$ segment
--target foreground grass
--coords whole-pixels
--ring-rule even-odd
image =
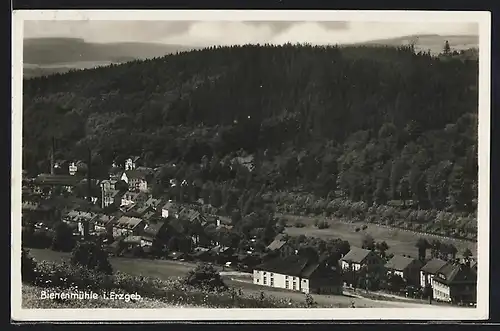
[[[101,298],[89,300],[70,299],[64,300],[42,299],[42,291],[49,293],[58,293],[62,291],[55,288],[44,288],[26,284],[22,284],[22,308],[27,309],[58,309],[62,308],[67,309],[99,309],[97,308],[107,309],[111,308],[118,309],[147,309],[170,308],[193,307],[191,306],[179,306],[163,302],[162,301],[144,297],[137,301],[132,300],[128,302],[124,300],[107,300],[101,297]],[[115,293],[122,293],[124,292],[116,289]]]

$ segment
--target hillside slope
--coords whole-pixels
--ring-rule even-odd
[[[334,194],[355,201],[383,204],[392,199],[413,202],[414,208],[474,212],[477,193],[477,92],[478,62],[416,54],[408,48],[370,47],[318,47],[285,45],[281,46],[241,46],[204,49],[151,60],[139,61],[25,81],[24,108],[24,167],[32,173],[47,171],[47,155],[52,135],[57,137],[59,158],[85,158],[85,146],[92,147],[96,165],[109,165],[114,158],[123,159],[131,155],[142,155],[147,164],[180,163],[182,170],[175,170],[176,176],[197,178],[203,182],[229,182],[236,186],[264,186],[270,190],[297,190],[325,197]],[[257,169],[250,174],[227,169],[231,157],[252,154]]]
[[[111,43],[93,43],[77,38],[35,38],[33,39],[25,39],[23,47],[24,75],[26,78],[57,73],[62,73],[72,70],[92,68],[96,66],[107,65],[114,63],[120,63],[133,60],[158,57],[173,53],[190,50],[194,48],[189,46],[131,42]]]

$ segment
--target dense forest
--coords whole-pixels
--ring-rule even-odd
[[[446,54],[435,56],[406,47],[324,47],[286,44],[281,46],[255,45],[209,48],[117,65],[24,80],[23,166],[31,175],[48,171],[48,157],[52,136],[57,139],[58,159],[85,159],[88,146],[93,150],[94,170],[132,155],[140,155],[148,166],[164,165],[157,176],[155,192],[163,192],[170,177],[189,178],[194,184],[192,198],[204,195],[216,205],[223,205],[228,215],[236,208],[244,208],[247,197],[271,192],[281,211],[289,212],[320,201],[325,207],[334,200],[341,204],[333,208],[333,213],[344,210],[345,204],[357,210],[353,217],[385,219],[377,210],[385,206],[401,211],[398,217],[407,221],[414,210],[416,223],[440,223],[433,229],[443,234],[472,239],[476,237],[478,108],[478,61]],[[255,167],[252,172],[245,167],[230,166],[235,156],[252,156]],[[245,198],[241,192],[250,192]],[[437,217],[438,212],[448,216]]]

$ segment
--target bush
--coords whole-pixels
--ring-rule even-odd
[[[363,225],[362,228],[362,230],[366,230],[367,229],[367,225]]]
[[[36,248],[43,249],[50,248],[52,244],[52,237],[45,231],[41,231],[35,230],[30,227],[26,227],[28,228],[23,228],[22,233],[22,246],[30,248]]]
[[[355,232],[359,232],[361,230],[358,226],[356,229],[355,227]]]
[[[329,224],[327,221],[321,221],[323,222],[319,222],[317,225],[317,228],[320,229],[325,229],[329,228],[330,225]]]
[[[297,228],[301,228],[306,227],[304,226],[306,225],[301,222],[295,222],[294,226]]]
[[[134,248],[133,246],[131,253],[133,257],[141,258],[145,256],[145,253],[143,248],[139,246],[135,246]]]
[[[192,286],[203,289],[214,290],[223,290],[227,289],[226,283],[224,283],[220,274],[213,265],[209,264],[199,264],[195,269],[190,271],[184,279],[186,285]]]
[[[112,268],[107,255],[106,251],[104,251],[102,247],[94,242],[87,241],[85,242],[79,242],[72,252],[71,262],[75,265],[79,265],[87,268],[93,270],[107,274],[112,274]]]
[[[56,251],[60,251],[69,252],[74,248],[75,244],[75,240],[73,236],[73,232],[71,228],[67,224],[63,222],[59,222],[54,225],[54,236],[52,242],[51,248]]]
[[[30,255],[28,250],[22,248],[21,261],[22,274],[21,274],[23,283],[24,282],[33,282],[36,278],[36,263]]]

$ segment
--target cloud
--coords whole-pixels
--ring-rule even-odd
[[[82,38],[90,42],[118,42],[131,41],[154,42],[199,46],[259,43],[272,43],[281,44],[286,42],[320,44],[352,43],[418,34],[437,34],[448,35],[457,34],[478,35],[478,24],[456,23],[425,23],[365,22],[323,22],[261,21],[134,21],[98,21],[83,20],[79,21],[25,21],[25,38],[54,37],[71,37]]]

